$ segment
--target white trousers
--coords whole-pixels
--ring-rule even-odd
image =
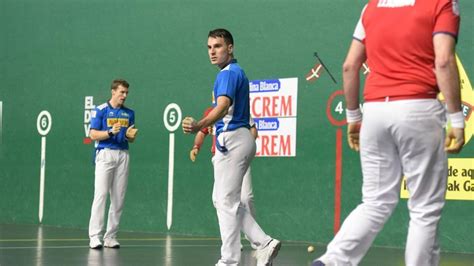
[[[128,181],[129,167],[129,155],[128,150],[118,150],[104,149],[99,151],[96,156],[95,177],[95,187],[94,198],[91,210],[91,214],[89,226],[89,238],[101,238],[103,233],[104,223],[104,215],[108,194],[110,194],[110,204],[108,216],[107,229],[103,239],[116,237],[123,208]]]
[[[251,166],[249,166],[243,178],[242,186],[241,191],[241,203],[243,207],[247,209],[254,218],[256,217],[255,214],[254,199],[252,183]]]
[[[240,245],[240,235],[241,231],[246,235],[251,243],[256,243],[258,246],[267,244],[271,239],[261,228],[256,222],[250,211],[241,201],[241,195],[244,177],[255,154],[256,148],[255,141],[249,130],[245,128],[240,128],[234,131],[224,132],[219,135],[219,142],[226,147],[228,151],[223,153],[218,150],[213,158],[214,174],[213,202],[217,212],[222,243],[221,250],[221,257],[217,265],[238,265],[241,256]]]
[[[360,152],[363,175],[362,202],[345,220],[340,230],[328,246],[327,251],[320,259],[328,265],[357,265],[366,253],[377,234],[391,215],[399,200],[400,187],[403,173],[406,177],[409,194],[408,206],[410,218],[405,254],[405,263],[409,266],[435,266],[439,264],[439,248],[437,236],[438,225],[445,199],[447,176],[447,157],[444,151],[445,125],[446,121],[445,110],[439,101],[432,99],[426,100],[408,100],[389,102],[371,102],[364,104],[364,113],[360,137]]]

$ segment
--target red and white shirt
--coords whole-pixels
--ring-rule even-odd
[[[370,73],[367,78],[364,91],[364,101],[377,101],[387,97],[406,99],[429,98],[435,98],[439,91],[434,71],[435,54],[434,53],[433,38],[435,34],[448,34],[457,39],[460,21],[459,12],[459,6],[457,0],[371,0],[364,8],[354,33],[354,39],[361,41],[366,46],[367,62],[370,69]]]

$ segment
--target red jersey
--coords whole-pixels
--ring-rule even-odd
[[[457,0],[370,0],[362,12],[361,17],[354,33],[354,38],[362,42],[366,46],[367,61],[370,71],[365,84],[364,95],[365,101],[378,101],[388,96],[407,99],[428,98],[436,98],[439,91],[434,71],[435,65],[435,58],[433,40],[433,35],[441,33],[451,35],[457,39],[460,21],[459,14],[459,8]]]

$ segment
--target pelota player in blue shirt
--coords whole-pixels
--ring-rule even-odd
[[[134,141],[138,130],[134,128],[135,118],[134,111],[124,106],[125,101],[128,95],[129,83],[122,79],[117,79],[112,82],[111,89],[112,96],[108,102],[98,106],[92,113],[90,136],[92,140],[96,141],[95,174],[95,187],[94,198],[92,206],[89,227],[90,248],[97,249],[103,246],[111,248],[119,248],[120,244],[116,239],[118,229],[128,182],[129,166],[129,159],[128,144]],[[107,229],[103,238],[104,244],[101,241],[104,224],[104,214],[107,198],[110,191],[110,205],[107,225]]]
[[[195,133],[204,128],[214,124],[216,129],[216,153],[213,158],[214,172],[214,182],[213,201],[217,212],[222,242],[221,257],[216,265],[239,265],[241,256],[240,243],[240,231],[244,232],[252,243],[258,243],[257,255],[257,266],[271,265],[281,245],[280,241],[276,240],[265,234],[250,213],[240,202],[243,177],[255,155],[256,147],[255,140],[250,131],[249,82],[244,72],[233,57],[233,38],[230,32],[224,29],[217,29],[209,32],[208,39],[208,52],[211,63],[221,68],[214,85],[214,94],[215,98],[214,109],[205,117],[197,122],[191,117],[184,118],[182,124],[184,133]]]

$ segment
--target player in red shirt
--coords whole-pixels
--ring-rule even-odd
[[[459,26],[459,9],[457,0],[371,0],[365,7],[355,31],[353,40],[343,67],[344,88],[347,107],[348,141],[351,148],[360,152],[363,175],[362,202],[345,220],[340,230],[329,244],[325,254],[313,262],[312,266],[331,265],[358,265],[398,203],[402,176],[405,175],[410,196],[408,203],[410,218],[405,255],[405,264],[411,266],[439,266],[440,249],[437,236],[438,226],[445,200],[447,177],[447,153],[459,153],[464,143],[464,119],[461,109],[459,80],[455,58],[455,48]],[[366,59],[370,69],[364,90],[364,114],[359,109],[359,70]],[[446,138],[446,109],[436,98],[439,91],[445,96],[451,127]]]

